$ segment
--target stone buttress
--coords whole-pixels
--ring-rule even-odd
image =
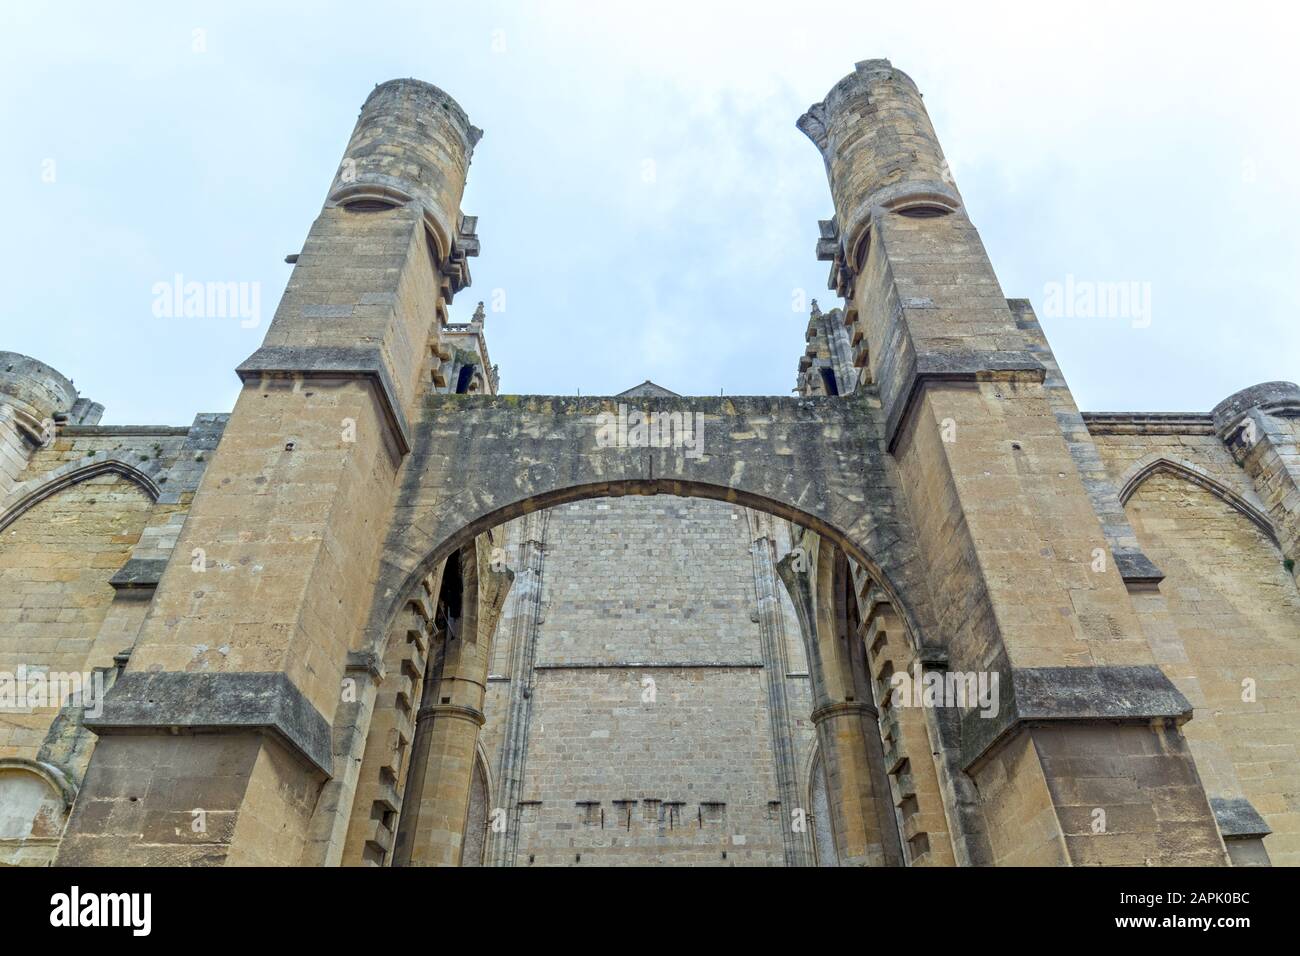
[[[1180,726],[1191,707],[1154,662],[1117,561],[1093,562],[1111,547],[1056,417],[1044,366],[1002,291],[951,175],[915,83],[886,60],[867,60],[842,80],[798,124],[822,152],[836,209],[818,250],[833,262],[831,284],[845,299],[844,318],[862,380],[880,389],[888,444],[925,568],[937,631],[925,641],[941,647],[953,672],[998,672],[1002,699],[995,717],[967,709],[960,727],[961,762],[979,794],[994,863],[1223,863],[1226,854]],[[1096,808],[1109,808],[1116,828],[1095,830]]]
[[[447,301],[470,281],[465,256],[477,254],[477,240],[459,207],[473,148],[480,135],[457,104],[438,88],[412,79],[378,85],[367,99],[324,207],[312,226],[262,347],[237,369],[244,387],[198,490],[172,561],[162,576],[128,666],[91,727],[100,737],[58,858],[63,864],[291,863],[300,859],[323,782],[335,774],[330,731],[341,701],[349,652],[358,648],[402,464],[410,446],[410,417],[432,378]]]

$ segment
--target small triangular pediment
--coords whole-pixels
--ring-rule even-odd
[[[642,383],[618,394],[613,397],[680,397],[677,393],[662,387],[647,379]]]

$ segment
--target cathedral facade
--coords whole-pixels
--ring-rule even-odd
[[[884,60],[865,60],[798,121],[824,159],[834,210],[816,246],[839,306],[811,309],[793,397],[685,397],[648,381],[613,397],[503,395],[480,308],[468,323],[450,323],[447,306],[470,285],[478,222],[459,208],[479,130],[446,92],[417,80],[390,80],[371,92],[261,347],[236,369],[243,386],[233,411],[198,415],[189,427],[100,425],[103,409],[59,371],[31,357],[0,351],[0,865],[694,866],[1285,865],[1300,864],[1300,387],[1283,381],[1250,386],[1201,413],[1090,413],[1079,411],[1028,299],[1007,299],[969,219],[913,80]]]

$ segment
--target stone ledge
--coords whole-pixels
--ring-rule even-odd
[[[1116,567],[1124,581],[1129,585],[1142,585],[1153,586],[1159,584],[1165,577],[1162,571],[1142,552],[1114,551],[1113,556]]]
[[[102,715],[85,719],[85,726],[101,736],[147,730],[182,730],[198,732],[253,730],[270,733],[328,777],[332,776],[331,735],[330,725],[284,673],[257,672],[243,673],[128,672],[121,675],[104,699]]]
[[[923,353],[911,357],[906,366],[895,369],[894,374],[903,381],[885,415],[886,450],[893,453],[903,426],[926,386],[939,382],[972,382],[1004,379],[1025,380],[1042,383],[1046,377],[1046,369],[1033,353],[1026,351],[994,351],[947,350]]]
[[[319,346],[263,346],[235,369],[242,382],[247,382],[264,376],[343,377],[367,378],[372,381],[380,398],[384,414],[402,455],[409,453],[411,446],[410,431],[400,405],[395,387],[381,353],[378,348]]]
[[[1207,413],[1115,412],[1081,412],[1081,418],[1091,435],[1113,435],[1134,434],[1153,435],[1172,434],[1215,435],[1213,417]]]
[[[1210,804],[1221,834],[1225,840],[1262,838],[1273,832],[1249,800],[1243,797],[1232,798],[1210,797]]]
[[[385,670],[382,659],[375,651],[354,651],[348,652],[345,670],[349,672],[363,672],[378,682],[382,682],[385,676]]]
[[[148,589],[156,587],[170,559],[164,558],[130,558],[121,569],[110,578],[109,582],[112,587],[121,590]]]
[[[709,660],[661,661],[623,661],[619,660],[597,661],[538,662],[534,664],[534,670],[603,669],[672,669],[715,668],[760,669],[765,666],[762,660],[750,660],[727,661]]]
[[[999,689],[999,711],[996,717],[982,718],[977,708],[960,715],[962,766],[968,771],[1022,724],[1070,721],[1141,723],[1164,719],[1182,723],[1191,718],[1192,705],[1157,665],[1014,668],[1009,682],[1004,672]]]
[[[122,437],[126,436],[155,437],[171,437],[188,435],[190,426],[136,425],[64,425],[58,430],[61,437]]]

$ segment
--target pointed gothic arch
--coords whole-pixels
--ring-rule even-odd
[[[1226,485],[1202,468],[1189,461],[1175,459],[1159,453],[1152,453],[1133,463],[1126,471],[1120,481],[1119,500],[1125,507],[1141,485],[1154,475],[1164,474],[1187,481],[1200,487],[1226,503],[1258,527],[1275,545],[1279,544],[1277,532],[1267,515],[1243,496]]]
[[[4,529],[38,504],[77,484],[104,474],[116,474],[134,483],[155,503],[161,495],[162,489],[152,473],[157,466],[142,469],[118,454],[110,452],[101,452],[61,466],[36,479],[20,484],[4,499],[0,501],[0,530]]]

